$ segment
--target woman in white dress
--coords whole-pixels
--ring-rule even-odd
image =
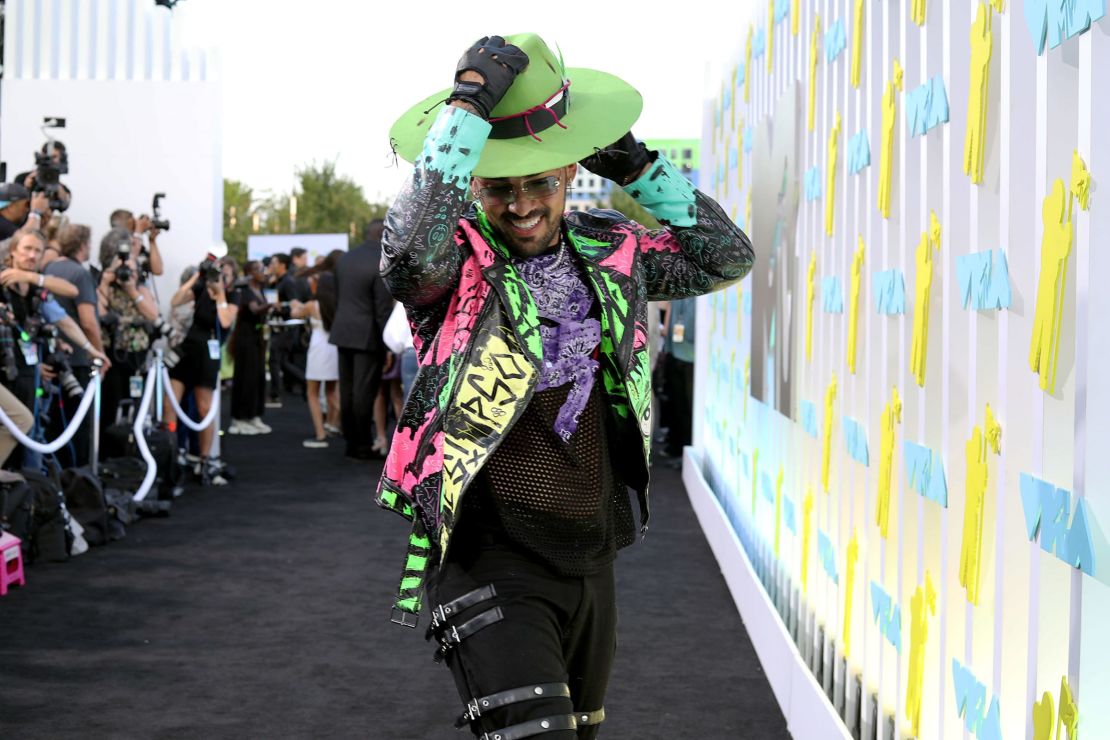
[[[296,301],[290,303],[292,318],[305,318],[312,327],[306,367],[307,399],[314,428],[314,437],[304,441],[303,446],[311,448],[328,448],[327,433],[338,431],[339,417],[338,380],[338,349],[327,340],[336,309],[336,297],[334,268],[341,251],[335,250],[324,261],[304,272],[305,277],[316,276],[313,300],[303,304]],[[320,401],[321,384],[323,384],[327,405],[327,419],[325,420]]]

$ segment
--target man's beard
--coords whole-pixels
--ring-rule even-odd
[[[496,232],[505,242],[514,256],[521,257],[532,257],[543,253],[556,243],[561,226],[561,218],[549,223],[551,211],[545,208],[540,208],[532,211],[524,217],[514,216],[507,212],[493,224]],[[515,222],[527,222],[539,216],[541,229],[547,223],[548,227],[540,239],[529,237],[523,240],[514,235],[511,225]]]

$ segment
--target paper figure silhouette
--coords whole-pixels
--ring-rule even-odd
[[[825,492],[829,492],[829,477],[831,457],[831,440],[833,428],[833,408],[837,391],[837,380],[834,372],[826,392],[825,400],[824,419],[823,452],[821,473],[822,487]]]
[[[959,575],[960,584],[964,587],[969,601],[976,606],[979,602],[980,571],[984,523],[985,499],[988,482],[988,450],[1000,454],[1001,426],[994,418],[988,403],[983,427],[974,426],[970,440],[965,444],[966,470],[966,487]]]
[[[859,555],[859,547],[857,535],[854,530],[847,547],[846,570],[844,616],[842,623],[842,640],[846,657],[851,655],[851,629],[852,607],[855,593],[854,584],[856,567]]]
[[[936,593],[930,573],[926,571],[923,585],[919,585],[911,598],[910,615],[910,651],[905,711],[906,718],[912,730],[911,735],[920,738],[920,722],[929,616],[936,614]]]
[[[896,91],[903,91],[903,69],[896,58],[893,62],[892,78],[887,84],[886,89],[882,97],[882,124],[878,202],[878,206],[883,218],[890,218],[890,211],[894,149],[894,135],[896,123],[897,106]]]
[[[934,211],[930,215],[930,229],[928,233],[923,233],[916,252],[916,270],[915,303],[911,349],[911,370],[919,386],[923,387],[925,382],[931,288],[933,276],[933,253],[940,251],[941,237],[941,228]]]
[[[1074,239],[1070,198],[1066,199],[1064,182],[1057,178],[1043,203],[1042,214],[1044,229],[1041,246],[1041,261],[1034,317],[1034,325],[1029,357],[1031,369],[1039,375],[1040,389],[1054,394],[1057,359],[1059,351],[1059,329],[1063,317],[1067,263]]]
[[[752,67],[751,63],[753,52],[753,27],[749,25],[745,47],[745,63],[744,65],[746,72],[744,79],[744,91],[743,98],[745,103],[750,103],[750,83]]]
[[[827,186],[827,196],[825,202],[825,234],[833,237],[836,185],[836,168],[838,156],[838,141],[841,125],[841,114],[837,112],[835,118],[835,122],[829,134],[828,145]]]
[[[963,171],[969,175],[972,182],[977,184],[982,182],[989,95],[990,65],[993,45],[992,26],[992,13],[984,3],[980,1],[970,34],[971,57],[969,70],[968,117],[964,148]]]
[[[803,593],[807,593],[808,589],[808,568],[810,545],[812,538],[812,532],[814,497],[811,489],[807,489],[803,504],[803,526],[802,551],[800,569],[800,576],[802,585]]]
[[[809,68],[808,106],[807,117],[807,127],[809,131],[814,131],[814,122],[815,100],[817,81],[816,73],[819,56],[819,46],[818,42],[821,32],[821,15],[814,13],[814,25],[811,35],[810,47]]]
[[[914,23],[919,26],[923,26],[926,19],[926,0],[910,0],[911,6],[911,18]]]
[[[857,357],[859,311],[864,255],[865,248],[862,235],[858,239],[858,247],[853,258],[849,302],[849,324],[848,331],[847,362],[850,374],[854,375],[856,371]]]
[[[876,522],[883,540],[888,538],[893,457],[895,446],[895,425],[901,422],[902,403],[895,386],[890,402],[884,407],[880,421],[881,438],[880,443],[880,460],[879,487],[876,505]]]
[[[853,47],[850,74],[850,81],[853,88],[858,89],[860,84],[864,34],[864,11],[865,5],[864,0],[855,0],[854,7]]]
[[[806,324],[805,357],[808,363],[812,360],[812,345],[814,318],[814,311],[816,275],[816,250],[812,251],[807,272],[806,305]]]

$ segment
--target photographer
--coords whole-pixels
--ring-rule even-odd
[[[3,322],[0,332],[0,348],[5,384],[27,408],[36,408],[37,373],[49,380],[58,378],[67,395],[79,396],[82,389],[64,355],[55,344],[53,328],[57,327],[75,348],[82,348],[91,358],[101,360],[108,368],[109,360],[85,335],[78,325],[51,296],[51,292],[73,298],[79,293],[77,287],[55,276],[42,275],[35,271],[45,246],[45,238],[40,231],[25,229],[14,234],[9,244],[9,252],[3,259],[4,269],[0,273],[0,300],[5,304]]]
[[[229,304],[227,294],[230,284],[216,260],[210,256],[200,266],[198,272],[188,279],[172,298],[171,304],[175,309],[189,303],[193,304],[193,319],[184,340],[177,349],[180,359],[169,373],[174,397],[180,401],[188,388],[193,390],[199,416],[204,419],[210,411],[214,392],[217,386],[220,366],[220,347],[226,338],[237,314],[238,307]],[[205,484],[223,485],[227,482],[219,473],[219,462],[208,458],[217,428],[213,423],[200,432],[201,478]]]
[[[68,316],[77,322],[96,350],[103,351],[97,308],[97,297],[96,286],[92,276],[82,264],[89,258],[90,244],[90,228],[84,225],[68,224],[58,234],[57,249],[60,256],[42,268],[46,275],[65,280],[77,289],[76,297],[59,296],[57,300]],[[74,438],[74,456],[71,460],[65,447],[58,453],[62,467],[73,467],[88,464],[89,458],[88,417]],[[90,375],[91,360],[86,352],[77,347],[69,359],[69,363],[79,384],[83,387],[87,385]],[[65,394],[63,400],[66,418],[72,418],[80,403],[80,396]],[[64,431],[61,415],[53,415],[49,434],[52,438]]]
[[[68,173],[68,160],[66,147],[61,141],[51,140],[44,143],[36,157],[36,169],[16,175],[15,181],[20,183],[34,194],[45,198],[46,205],[42,212],[47,213],[52,211],[65,212],[71,203],[72,195],[69,189],[59,181],[60,175]]]
[[[236,300],[239,310],[232,338],[232,354],[234,358],[234,375],[232,389],[230,434],[251,435],[273,431],[261,420],[265,406],[265,345],[263,329],[273,306],[267,303],[263,293],[266,278],[260,261],[250,260],[245,265],[245,280],[236,289]]]
[[[146,272],[158,276],[163,275],[164,265],[157,243],[157,239],[161,232],[155,225],[151,218],[143,213],[137,221],[132,212],[125,209],[116,209],[110,216],[110,225],[113,229],[118,228],[126,229],[134,239],[134,246],[140,265]],[[142,238],[145,233],[148,245],[143,245]]]
[[[102,270],[97,291],[99,311],[104,329],[105,347],[113,361],[113,366],[105,375],[102,391],[101,428],[105,429],[115,423],[120,402],[130,396],[134,377],[141,378],[156,326],[160,326],[158,308],[154,296],[144,280],[133,252],[133,239],[126,229],[115,228],[102,238],[99,259]],[[141,379],[136,387],[141,389]]]
[[[20,183],[8,183],[0,185],[0,240],[7,239],[25,225],[41,229],[50,221],[49,199],[44,193],[33,193]]]

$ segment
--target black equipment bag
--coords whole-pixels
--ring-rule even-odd
[[[68,527],[64,505],[64,497],[59,482],[53,477],[32,469],[24,469],[21,473],[32,491],[34,512],[31,535],[31,544],[29,562],[41,559],[52,562],[63,562],[68,560],[74,537]]]
[[[71,516],[79,522],[84,529],[83,536],[91,547],[105,544],[110,538],[108,512],[100,479],[87,467],[65,469],[61,475],[61,482],[65,497],[66,506]]]
[[[22,476],[6,471],[0,471],[0,529],[9,532],[21,540],[21,548],[24,552],[25,559],[29,558],[34,509],[33,493],[30,487]]]
[[[117,517],[122,523],[127,524],[141,516],[169,516],[171,502],[156,496],[157,491],[152,491],[144,501],[135,502],[132,497],[139,489],[146,474],[147,467],[144,460],[134,457],[123,457],[106,461],[100,464],[98,472],[105,488],[105,494],[110,500],[110,504],[118,510]]]
[[[115,458],[124,457],[136,454],[131,424],[127,422],[117,422],[103,429],[100,439],[100,458],[105,460]]]
[[[147,446],[155,462],[157,471],[157,487],[152,493],[160,500],[172,500],[174,489],[181,485],[183,480],[183,472],[178,462],[176,435],[164,429],[153,428],[145,434]],[[101,458],[108,462],[117,459],[135,458],[141,461],[141,456],[130,424],[120,423],[108,427],[102,436]],[[133,490],[137,490],[141,477]]]

